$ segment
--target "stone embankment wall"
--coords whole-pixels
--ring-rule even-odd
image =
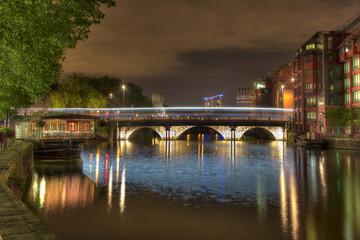
[[[18,141],[4,151],[4,153],[0,155],[0,234],[0,239],[6,240],[19,239],[25,239],[29,240],[38,239],[59,239],[59,237],[48,229],[34,213],[20,200],[26,179],[33,164],[33,159],[32,144],[24,142]]]
[[[328,148],[347,149],[360,150],[360,139],[354,138],[349,138],[331,137],[325,137],[326,143],[327,141],[327,146]]]

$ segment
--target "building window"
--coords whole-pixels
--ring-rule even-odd
[[[350,88],[350,77],[348,77],[344,79],[344,88],[345,90]]]
[[[346,74],[350,72],[350,62],[346,62],[345,64],[344,62],[344,74]]]
[[[344,48],[342,46],[339,51],[339,55],[343,55],[344,53]]]
[[[297,108],[297,100],[295,100],[295,108]]]
[[[306,50],[316,49],[315,48],[315,44],[307,44],[306,46]]]
[[[330,80],[333,80],[334,78],[334,71],[335,70],[331,69],[329,71],[329,76]]]
[[[299,96],[302,95],[302,85],[300,85],[298,89],[299,89]]]
[[[333,94],[334,92],[334,86],[332,85],[330,85],[329,90],[330,90],[330,94]]]
[[[346,105],[350,104],[350,93],[346,93],[344,96],[344,104]]]
[[[294,91],[294,96],[297,97],[298,95],[298,88],[295,88]]]
[[[69,131],[77,131],[77,124],[75,123],[69,123]]]
[[[306,119],[309,120],[316,120],[317,118],[317,111],[307,111],[306,114]]]
[[[305,76],[312,76],[312,69],[305,69]]]
[[[328,60],[331,64],[333,61],[333,55],[329,55]]]
[[[316,97],[307,97],[306,99],[305,97],[306,103],[306,107],[316,107],[317,105],[317,101]]]
[[[353,103],[357,103],[360,102],[360,90],[353,92]]]
[[[355,58],[352,60],[352,70],[355,70],[359,68],[359,56]]]
[[[357,74],[353,76],[353,87],[360,85],[360,83],[359,74]]]
[[[333,46],[332,41],[332,37],[328,37],[328,49],[332,49],[332,44]]]
[[[306,56],[305,57],[305,62],[311,62],[312,60],[312,56],[310,55]]]
[[[312,83],[306,83],[305,86],[306,91],[307,90],[311,90],[312,88]]]
[[[302,101],[303,100],[299,99],[299,108],[302,108]]]

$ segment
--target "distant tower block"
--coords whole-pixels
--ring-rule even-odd
[[[204,99],[205,103],[205,107],[222,107],[222,102],[223,94],[221,94],[211,97],[207,98],[205,97]]]
[[[255,94],[254,89],[250,89],[249,87],[243,87],[245,88],[240,88],[237,90],[236,101],[238,107],[253,107],[255,104]]]
[[[152,105],[155,107],[163,107],[165,106],[164,101],[164,94],[161,92],[153,92],[152,95]]]

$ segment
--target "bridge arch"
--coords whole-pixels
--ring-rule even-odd
[[[119,132],[119,137],[117,138],[124,140],[129,140],[133,134],[134,134],[143,129],[151,129],[159,135],[161,139],[165,139],[166,135],[166,131],[165,127],[159,126],[141,126],[137,127],[122,127]]]
[[[236,139],[240,140],[243,136],[244,134],[250,130],[257,128],[263,129],[264,130],[271,134],[274,138],[276,140],[284,140],[284,131],[282,127],[277,127],[259,126],[247,126],[245,127],[238,127],[236,130]]]
[[[178,139],[184,134],[191,129],[198,128],[198,127],[207,128],[213,130],[219,134],[224,138],[222,139],[225,139],[224,135],[224,131],[222,131],[219,129],[213,126],[182,126],[183,128],[179,131],[176,132],[176,135],[173,135],[173,139]]]

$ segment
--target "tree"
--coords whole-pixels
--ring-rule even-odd
[[[30,105],[32,99],[37,99],[50,91],[50,86],[58,81],[62,68],[62,63],[64,59],[64,54],[67,49],[74,48],[78,42],[88,38],[90,26],[94,24],[99,24],[100,20],[104,18],[104,14],[99,10],[102,5],[109,7],[115,6],[115,0],[0,0],[0,7],[0,103],[0,113],[8,110],[13,107],[14,108],[26,107]]]
[[[336,127],[344,126],[350,123],[352,120],[353,119],[351,109],[344,106],[326,106],[325,109],[325,119],[328,120],[329,124],[332,126],[338,126]]]
[[[357,127],[359,128],[360,127],[360,123],[359,119],[360,115],[360,107],[354,106],[353,107],[353,117],[352,124]]]
[[[84,74],[76,73],[72,73],[63,80],[61,84],[59,84],[55,90],[50,93],[51,107],[59,108],[72,107],[100,108],[105,107],[122,107],[122,82],[120,79],[108,77],[107,76],[98,78],[85,76]],[[144,107],[151,106],[151,100],[143,95],[143,89],[132,83],[126,83],[126,88],[125,95],[126,101],[126,106],[139,107]]]
[[[89,108],[99,108],[106,107],[108,103],[107,99],[101,92],[97,90],[96,86],[92,85],[92,84],[89,78],[81,74],[74,73],[63,80],[62,84],[58,88],[58,89],[50,94],[51,107],[60,108],[78,107]]]
[[[353,122],[353,115],[351,109],[344,106],[326,106],[325,109],[325,119],[329,121],[330,126],[334,127],[338,135],[339,133],[339,127],[348,125],[348,124]]]

